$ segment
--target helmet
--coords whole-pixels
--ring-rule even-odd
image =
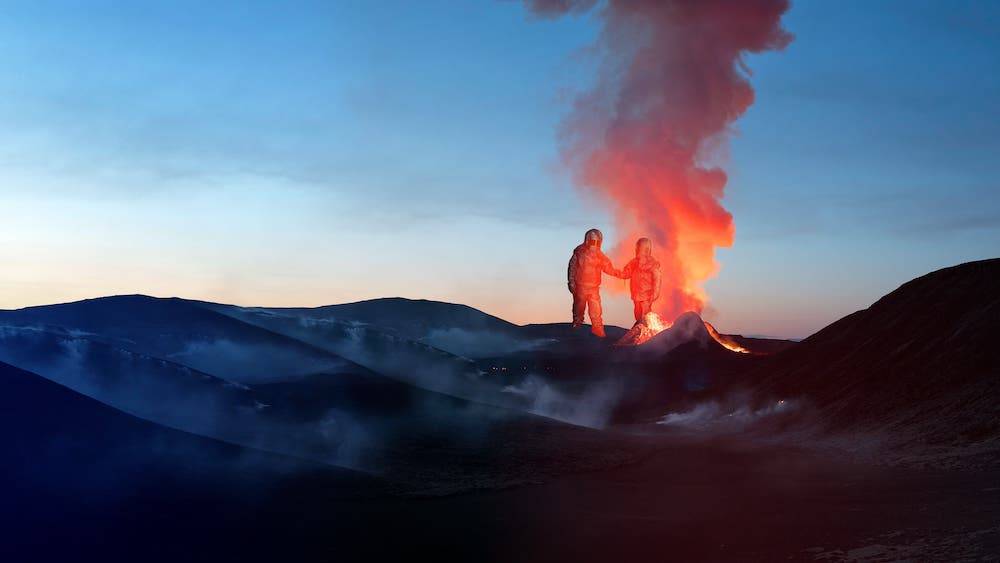
[[[652,245],[650,239],[644,237],[637,240],[636,244],[635,249],[636,256],[647,255],[651,255]]]
[[[603,236],[600,230],[594,228],[587,231],[585,235],[584,243],[589,246],[595,246],[600,247],[603,240]]]

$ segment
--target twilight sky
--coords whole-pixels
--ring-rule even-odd
[[[544,21],[528,17],[519,2],[486,0],[304,1],[93,1],[0,0],[0,262],[0,309],[125,293],[178,296],[249,305],[318,305],[391,295],[466,303],[518,323],[570,320],[565,263],[586,229],[597,225],[615,240],[606,211],[574,189],[559,163],[556,129],[573,95],[595,78],[586,50],[599,28],[593,16]],[[803,337],[878,298],[909,279],[941,267],[1000,254],[1000,2],[795,0],[784,24],[797,38],[784,52],[749,58],[757,100],[739,124],[730,157],[726,207],[735,215],[736,243],[718,254],[722,272],[707,284],[712,303],[705,316],[725,332]],[[632,308],[624,294],[605,292],[607,322],[630,325]]]

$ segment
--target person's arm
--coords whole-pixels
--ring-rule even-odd
[[[567,272],[567,286],[570,292],[575,292],[575,280],[577,276],[578,265],[579,261],[577,252],[574,251],[569,261]]]
[[[602,262],[602,270],[605,274],[624,279],[623,273],[619,270],[613,267],[611,260],[607,256],[602,254],[603,259]]]
[[[621,271],[621,278],[625,279],[629,279],[634,276],[635,272],[636,261],[634,259],[629,261],[626,265]]]

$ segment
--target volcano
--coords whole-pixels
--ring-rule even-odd
[[[908,441],[953,445],[992,441],[1000,437],[1000,413],[996,400],[1000,391],[1000,346],[996,345],[1000,329],[1000,259],[963,264],[933,272],[904,284],[869,307],[839,320],[760,365],[750,377],[760,381],[756,394],[763,400],[774,396],[806,398],[818,408],[825,422],[836,428],[880,428]]]
[[[673,344],[694,340],[704,343],[711,340],[731,352],[747,354],[767,354],[789,346],[792,342],[767,339],[749,339],[743,336],[722,334],[710,323],[702,319],[697,313],[689,312],[681,315],[673,323],[665,323],[657,313],[648,314],[615,342],[616,346],[647,346],[662,351],[669,351]],[[773,342],[783,342],[784,346],[775,346]],[[760,347],[755,346],[759,341]]]
[[[988,557],[995,552],[1000,501],[992,494],[1000,466],[999,359],[995,341],[1000,331],[1000,259],[955,266],[921,277],[799,343],[726,335],[690,311],[666,326],[608,327],[606,340],[563,323],[518,326],[463,305],[393,299],[311,309],[249,307],[128,295],[0,313],[0,421],[9,459],[2,467],[8,486],[0,517],[14,538],[4,546],[6,559],[52,558],[105,556],[106,560],[176,559],[189,552],[246,560],[321,559],[332,553],[347,561],[425,552],[467,560],[545,559],[712,560],[854,559],[859,552],[891,560],[895,553],[917,560]]]

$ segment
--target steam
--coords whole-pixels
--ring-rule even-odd
[[[228,307],[223,312],[243,321],[299,340],[346,358],[379,373],[424,389],[492,406],[522,411],[576,425],[597,428],[606,426],[622,394],[621,384],[617,381],[598,382],[581,389],[561,389],[532,373],[525,373],[525,378],[512,384],[506,379],[491,378],[478,370],[472,361],[448,353],[422,342],[416,342],[355,322],[309,317],[250,308]],[[509,346],[508,353],[532,350],[551,342],[546,339],[518,339],[485,331],[468,331],[460,329],[431,331],[428,340],[454,348],[460,348],[470,355],[500,354],[503,346]],[[453,414],[455,406],[450,406],[447,411]]]
[[[554,339],[524,339],[505,334],[483,330],[476,331],[459,328],[449,328],[432,330],[421,341],[431,346],[459,356],[476,359],[535,350],[551,343]]]
[[[235,382],[253,384],[292,378],[319,372],[336,372],[350,369],[348,363],[339,358],[318,354],[307,356],[299,351],[285,347],[259,343],[251,345],[225,338],[191,340],[183,343],[179,350],[166,355],[165,358]]]
[[[656,423],[660,425],[681,427],[698,430],[710,430],[729,431],[744,430],[761,421],[780,415],[788,415],[803,410],[800,401],[792,399],[778,399],[761,406],[754,407],[744,398],[735,401],[731,399],[727,401],[710,401],[698,404],[686,411],[668,413]]]
[[[518,384],[505,387],[504,392],[523,397],[530,402],[525,410],[531,413],[575,425],[598,429],[605,428],[610,421],[614,410],[623,395],[622,381],[609,379],[589,385],[581,393],[573,394],[562,391],[540,377],[530,375]]]
[[[687,310],[701,311],[707,299],[701,284],[716,273],[715,248],[731,246],[734,238],[733,218],[720,204],[728,177],[721,166],[734,123],[755,100],[744,55],[782,49],[793,39],[781,26],[780,18],[788,8],[788,0],[607,0],[600,9],[603,28],[597,47],[602,61],[596,87],[578,97],[561,131],[562,155],[574,174],[575,182],[607,202],[613,210],[621,241],[612,254],[618,263],[630,257],[631,244],[640,236],[650,237],[663,270],[663,292],[656,311],[670,319]],[[523,0],[532,11],[547,18],[588,10],[597,4],[594,0]]]
[[[272,412],[271,405],[258,401],[253,389],[238,383],[233,383],[179,364],[118,348],[52,328],[0,326],[0,361],[28,370],[86,396],[138,417],[180,430],[236,444],[283,454],[308,458],[324,463],[363,469],[361,452],[366,444],[376,442],[349,413],[330,410],[317,425],[296,423]]]

